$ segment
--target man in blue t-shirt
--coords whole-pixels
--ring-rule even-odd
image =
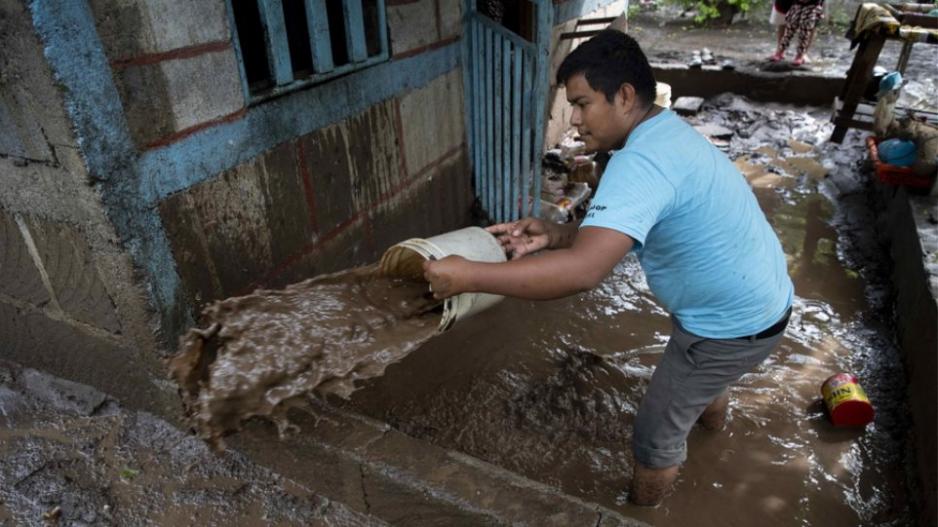
[[[649,385],[635,420],[632,441],[635,463],[629,498],[638,505],[657,505],[670,488],[686,455],[686,437],[696,421],[710,430],[723,428],[728,402],[727,387],[764,360],[778,345],[787,324],[793,293],[782,248],[744,178],[726,156],[671,111],[654,105],[655,83],[649,63],[634,39],[620,32],[606,29],[574,50],[561,65],[556,76],[573,108],[571,122],[590,151],[614,151],[583,223],[558,225],[531,218],[490,227],[512,259],[504,263],[473,262],[457,256],[424,263],[425,275],[438,299],[465,292],[485,292],[529,299],[553,299],[595,288],[628,252],[635,250],[653,292],[673,317],[672,335]],[[521,258],[543,249],[552,250]]]

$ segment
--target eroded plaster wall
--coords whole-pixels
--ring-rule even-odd
[[[0,356],[107,389],[136,405],[166,412],[175,405],[173,390],[162,380],[162,365],[152,352],[156,341],[151,325],[153,319],[144,290],[134,278],[133,265],[103,209],[94,175],[88,171],[81,153],[82,145],[74,133],[67,111],[66,96],[47,62],[27,5],[17,0],[0,0],[0,153]]]

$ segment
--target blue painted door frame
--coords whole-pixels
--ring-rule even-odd
[[[489,219],[495,222],[513,221],[527,215],[537,215],[540,207],[541,167],[548,82],[550,40],[553,21],[553,3],[549,0],[530,0],[534,10],[534,40],[530,41],[511,31],[476,10],[476,0],[466,0],[464,6],[463,71],[466,108],[466,126],[475,195]]]

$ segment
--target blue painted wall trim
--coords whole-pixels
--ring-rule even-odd
[[[281,143],[341,121],[364,111],[369,107],[405,91],[421,87],[459,66],[460,42],[455,42],[441,48],[409,58],[382,63],[320,85],[251,107],[244,118],[210,128],[167,146],[145,152],[140,161],[140,186],[138,193],[146,203],[153,204],[171,194],[211,178],[222,172],[245,162]]]
[[[44,44],[44,53],[57,80],[64,89],[66,105],[90,177],[99,189],[104,208],[118,235],[137,266],[146,271],[148,292],[155,307],[160,310],[164,330],[188,322],[172,311],[176,304],[179,279],[161,221],[155,210],[142,200],[138,192],[137,152],[130,135],[119,95],[112,79],[111,70],[95,27],[93,17],[85,1],[34,0],[29,5],[36,30]]]
[[[106,213],[138,269],[143,270],[151,301],[160,314],[164,344],[174,348],[173,337],[193,322],[180,299],[180,279],[156,205],[165,196],[211,178],[283,142],[340,121],[407,90],[421,87],[459,66],[459,42],[416,56],[383,64],[251,107],[242,119],[205,129],[170,145],[140,154],[133,143],[109,64],[86,1],[32,0],[29,4],[34,26],[44,45],[44,53],[64,93],[67,108],[89,175],[99,190]]]
[[[614,2],[616,0],[568,0],[554,6],[554,11],[553,24],[558,25],[573,19],[578,18],[604,7]],[[625,11],[628,7],[628,2],[626,2]]]

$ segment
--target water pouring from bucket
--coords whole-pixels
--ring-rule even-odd
[[[457,255],[473,261],[496,263],[505,262],[506,258],[504,250],[494,236],[481,227],[469,227],[426,238],[414,238],[397,243],[385,252],[379,264],[379,272],[384,276],[414,280],[423,280],[423,270],[422,265],[425,260],[434,260],[453,255]],[[451,328],[458,321],[463,320],[496,304],[502,300],[503,296],[484,293],[462,293],[442,301],[443,309],[438,331],[443,332]]]

